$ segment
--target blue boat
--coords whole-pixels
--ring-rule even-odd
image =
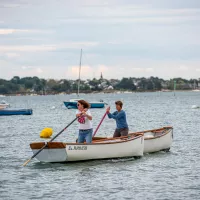
[[[69,101],[64,101],[64,105],[69,109],[77,109],[77,101],[81,99],[73,99]],[[104,102],[98,101],[100,102],[89,102],[90,106],[90,108],[104,108],[105,106],[105,102]]]
[[[32,109],[0,109],[0,116],[15,115],[32,115],[33,112]]]

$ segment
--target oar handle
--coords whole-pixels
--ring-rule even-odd
[[[92,137],[94,137],[96,134],[99,128],[102,123],[108,112],[106,111],[100,122],[95,131]]]

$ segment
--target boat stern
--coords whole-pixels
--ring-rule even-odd
[[[172,144],[173,140],[173,127],[163,127],[163,129],[157,130],[151,132],[147,132],[145,136],[145,138],[144,153],[152,153],[160,151],[168,151],[170,148]]]
[[[48,142],[47,147],[40,152],[35,158],[41,162],[66,162],[67,160],[67,156],[66,147],[65,143],[59,142]],[[34,154],[42,148],[45,144],[45,142],[34,142],[36,143],[31,143],[30,146]]]

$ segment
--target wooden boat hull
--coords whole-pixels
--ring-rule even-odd
[[[3,109],[1,110],[0,111],[0,116],[15,115],[31,115],[32,113],[32,109]]]
[[[129,136],[129,138],[105,139],[94,141],[90,144],[84,143],[80,144],[76,143],[70,143],[54,142],[48,143],[48,147],[46,148],[35,157],[42,162],[63,162],[82,161],[87,160],[106,159],[113,158],[132,157],[136,157],[143,156],[144,141],[144,137],[141,135],[136,137]],[[34,154],[35,153],[44,146],[44,143],[31,143],[30,146]]]
[[[173,139],[173,127],[163,127],[163,128],[152,130],[144,131],[143,133],[144,135],[144,153],[151,153],[160,151],[165,150],[169,150],[171,146]],[[136,133],[132,133],[128,135],[136,134]],[[138,133],[142,133],[143,132],[138,132]]]

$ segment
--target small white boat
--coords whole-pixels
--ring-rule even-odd
[[[194,105],[193,104],[191,108],[194,109],[199,109],[200,107],[200,106]]]
[[[195,90],[191,90],[194,92],[200,92],[200,89],[193,89]]]
[[[53,142],[49,142],[47,147],[40,152],[36,157],[39,161],[44,162],[63,162],[80,161],[87,160],[106,159],[115,158],[134,157],[138,157],[143,156],[144,144],[144,139],[143,135],[138,135],[136,136],[132,135],[128,136],[129,137],[109,138],[103,139],[101,138],[93,140],[91,144],[85,143],[73,143]],[[30,146],[34,154],[46,144],[43,142],[38,142],[36,143],[31,143]]]
[[[173,127],[169,126],[170,127],[165,127],[158,129],[143,131],[144,132],[132,133],[128,135],[143,133],[144,135],[144,153],[151,153],[161,151],[169,151],[172,143],[173,137]]]
[[[134,92],[128,91],[124,91],[124,94],[129,94]]]
[[[10,106],[10,104],[9,104],[5,101],[4,100],[0,102],[0,109],[4,109]]]
[[[166,89],[162,89],[161,92],[171,92],[171,90]]]

